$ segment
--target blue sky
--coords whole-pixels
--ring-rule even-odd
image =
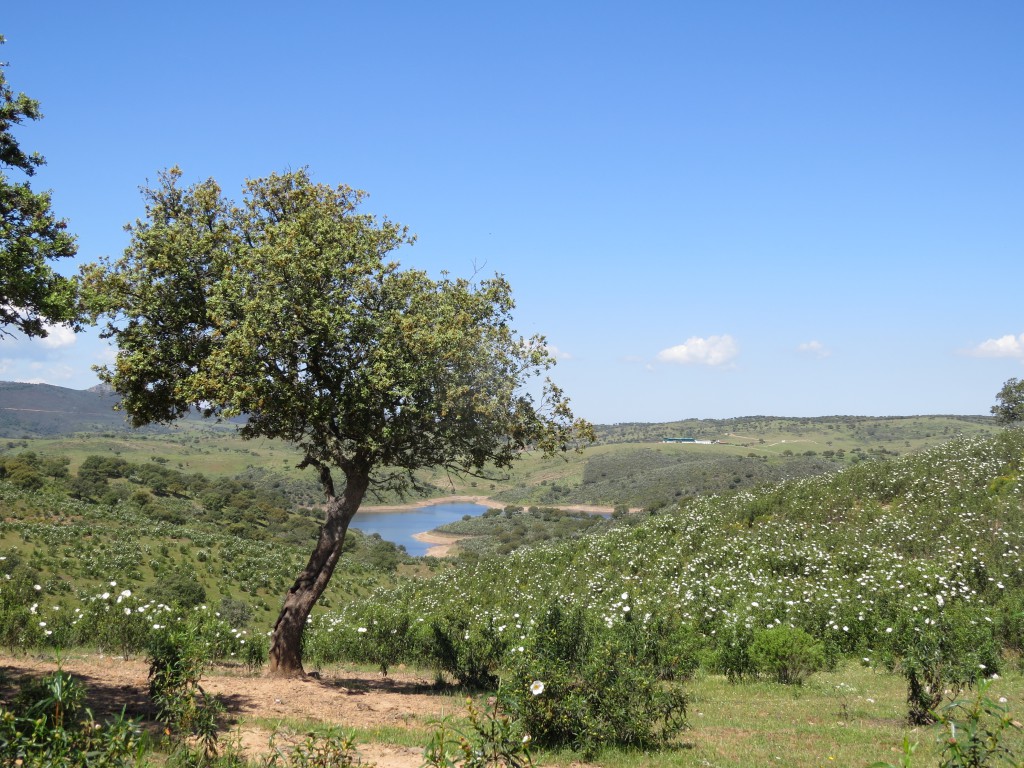
[[[17,129],[22,145],[48,158],[33,185],[53,190],[54,207],[79,237],[79,264],[122,252],[127,240],[122,226],[143,213],[138,187],[176,163],[190,181],[213,177],[233,196],[246,178],[308,165],[317,181],[348,184],[371,193],[365,209],[407,224],[420,240],[397,254],[402,264],[460,276],[501,271],[514,286],[519,330],[544,333],[561,359],[552,376],[568,393],[578,414],[598,423],[767,415],[987,413],[1005,379],[1024,376],[1024,15],[1021,2],[635,2],[413,2],[186,2],[10,3],[0,19],[8,82],[41,102],[46,119]],[[90,366],[111,356],[97,335],[56,333],[45,341],[0,340],[0,379],[42,381],[81,389],[96,383]]]

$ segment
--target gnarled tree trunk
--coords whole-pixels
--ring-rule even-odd
[[[302,663],[302,635],[311,610],[328,585],[341,553],[348,527],[364,497],[369,483],[369,472],[346,472],[346,487],[341,497],[335,496],[329,472],[321,467],[321,480],[327,494],[325,522],[321,528],[317,543],[308,563],[286,595],[283,607],[272,631],[269,654],[268,675],[283,677],[305,675]]]

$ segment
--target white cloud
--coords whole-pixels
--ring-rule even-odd
[[[1006,335],[996,339],[989,339],[970,350],[969,354],[978,357],[1003,358],[1016,358],[1024,360],[1024,332],[1018,336]]]
[[[45,328],[48,334],[45,338],[38,339],[38,343],[47,348],[53,349],[67,347],[73,345],[76,340],[76,335],[73,330],[64,326],[57,326],[47,325]]]
[[[560,349],[553,345],[548,344],[546,347],[547,352],[554,358],[557,360],[564,360],[573,359],[571,354]]]
[[[822,343],[816,340],[802,343],[797,347],[799,352],[820,357],[828,357],[832,352]]]
[[[696,364],[712,366],[718,366],[730,362],[738,353],[738,345],[731,335],[713,335],[706,338],[696,337],[689,338],[682,344],[662,350],[657,354],[658,361],[682,364]]]

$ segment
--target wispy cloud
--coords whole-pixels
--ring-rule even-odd
[[[696,337],[691,337],[682,344],[661,350],[656,356],[658,361],[681,364],[694,364],[712,366],[720,366],[728,363],[738,355],[738,345],[731,335],[725,335],[713,335],[706,338]]]
[[[810,341],[799,344],[798,351],[804,354],[815,356],[821,358],[827,357],[831,355],[831,351],[822,342],[815,340]]]
[[[1015,358],[1024,360],[1024,332],[1018,336],[1010,334],[997,338],[987,340],[966,352],[973,356],[991,358]]]
[[[572,359],[572,355],[569,353],[551,344],[547,344],[546,349],[549,354],[557,360],[567,360]]]

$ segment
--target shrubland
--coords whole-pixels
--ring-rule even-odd
[[[499,678],[514,703],[534,681],[557,672],[571,677],[555,696],[567,696],[596,677],[573,667],[564,654],[592,648],[644,665],[664,681],[687,677],[697,669],[739,680],[764,678],[793,683],[849,660],[901,674],[907,681],[908,718],[927,723],[944,697],[973,685],[976,678],[1004,673],[1020,659],[1024,594],[1022,554],[1024,430],[1009,430],[993,438],[958,438],[944,446],[893,461],[863,463],[833,475],[789,481],[761,491],[698,498],[606,532],[516,551],[507,556],[462,564],[428,580],[410,581],[316,618],[307,637],[313,658],[323,664],[345,658],[365,658],[381,611],[387,612],[389,663],[424,662],[462,682],[475,685]],[[638,689],[634,681],[601,681],[606,696]],[[564,649],[529,662],[538,647]],[[554,617],[579,616],[569,623]]]
[[[980,681],[1019,677],[1024,646],[1024,519],[1024,430],[1009,429],[990,437],[961,437],[929,450],[889,460],[864,461],[825,475],[784,481],[756,489],[688,498],[674,505],[623,516],[500,556],[484,553],[435,569],[431,578],[369,580],[314,616],[304,637],[308,662],[324,669],[339,662],[369,664],[386,674],[402,663],[435,670],[440,680],[493,694],[499,720],[543,749],[577,749],[598,757],[617,744],[647,750],[702,741],[694,707],[706,710],[716,680],[731,680],[739,697],[759,697],[779,685],[812,698],[824,679],[854,680],[858,668],[880,680],[899,679],[903,692],[900,719],[948,729],[950,724],[1000,716],[1002,702],[973,693]],[[95,644],[132,654],[148,646],[175,615],[194,622],[211,657],[241,658],[258,668],[264,646],[254,628],[242,634],[247,592],[215,593],[204,607],[167,607],[145,592],[151,571],[132,581],[145,545],[160,561],[160,541],[171,543],[166,561],[182,560],[183,550],[206,552],[206,561],[192,561],[200,581],[215,573],[248,585],[232,572],[258,542],[154,520],[129,499],[108,503],[75,500],[54,490],[63,482],[58,462],[40,490],[1,481],[7,542],[0,599],[6,645],[23,649]],[[134,544],[95,550],[90,578],[73,576],[77,542],[103,538],[103,521],[123,523],[145,532]],[[572,516],[539,510],[496,511],[473,523],[514,531],[528,515],[539,527],[574,525]],[[1015,727],[991,721],[1006,749],[1020,754],[1022,743]],[[266,568],[285,549],[267,547]],[[64,562],[71,568],[69,580],[54,578]],[[174,540],[186,527],[192,538]]]

